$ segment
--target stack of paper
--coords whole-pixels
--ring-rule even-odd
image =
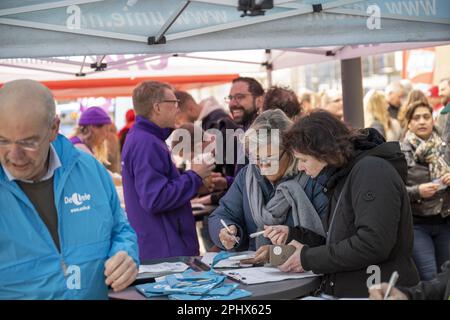
[[[138,278],[143,278],[145,277],[154,278],[176,273],[180,273],[188,269],[189,266],[182,262],[165,262],[157,264],[149,265],[141,265],[139,268],[139,274]]]

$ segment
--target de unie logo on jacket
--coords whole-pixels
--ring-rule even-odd
[[[91,199],[91,194],[87,193],[79,194],[81,193],[74,192],[72,195],[64,197],[64,201],[65,205],[71,205],[72,208],[70,210],[71,213],[76,213],[89,210],[91,209],[90,203]]]

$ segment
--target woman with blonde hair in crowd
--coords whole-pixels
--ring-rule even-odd
[[[108,114],[102,108],[95,106],[97,107],[91,107],[85,110],[81,115],[74,134],[70,139],[74,146],[93,156],[106,167],[112,178],[116,186],[121,186],[122,182],[121,174],[109,170],[111,163],[108,159],[108,144],[107,139],[110,132],[110,128],[112,121]]]
[[[388,104],[383,92],[379,91],[369,91],[364,100],[364,111],[365,127],[371,127],[376,129],[385,137],[386,141],[399,141],[402,132],[400,124],[397,120],[390,117],[387,108]]]
[[[421,102],[425,104],[428,104],[428,100],[426,96],[421,90],[416,89],[411,91],[410,91],[405,102],[401,107],[399,112],[398,119],[402,128],[403,131],[406,132],[408,123],[407,124],[406,114],[408,111],[410,105],[416,102]]]
[[[112,123],[111,119],[103,109],[99,107],[90,107],[81,114],[79,121],[74,134],[70,139],[74,146],[92,155],[105,166],[110,164],[108,160],[108,151],[106,139],[108,138],[109,127]]]

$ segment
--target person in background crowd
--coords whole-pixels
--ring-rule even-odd
[[[437,275],[436,277],[429,281],[421,281],[418,285],[411,287],[393,287],[387,299],[392,300],[450,300],[450,261],[447,261],[442,267],[443,272]],[[389,287],[389,283],[381,283],[380,285],[376,285],[370,288],[369,293],[369,298],[373,300],[384,300],[384,297]]]
[[[258,114],[258,112],[262,107],[264,95],[264,90],[259,82],[253,78],[245,77],[238,77],[232,81],[232,84],[229,95],[224,99],[228,104],[234,122],[245,132],[250,126]],[[232,176],[220,177],[214,177],[216,185],[226,186],[228,188],[230,187],[234,179],[238,173],[245,165],[248,162],[245,156],[245,151],[243,147],[240,143],[239,139],[235,139],[236,147],[234,172]]]
[[[437,122],[438,127],[442,130],[442,135],[444,140],[447,144],[450,143],[450,123],[448,120],[448,115],[450,112],[450,78],[445,78],[440,81],[439,86],[439,95],[440,95],[443,107],[438,118]]]
[[[216,131],[215,141],[222,141],[222,150],[216,149],[216,157],[222,161],[216,162],[216,166],[211,175],[211,186],[215,189],[213,193],[193,199],[192,203],[200,203],[206,205],[217,205],[220,199],[232,183],[234,179],[235,168],[237,160],[237,137],[230,134],[241,127],[232,120],[230,116],[213,96],[204,99],[199,103],[202,109],[197,122],[201,126],[204,131],[212,130]],[[233,139],[233,143],[231,147],[227,143],[227,139]],[[216,136],[219,132],[220,136]]]
[[[440,112],[443,107],[443,106],[440,95],[439,94],[439,87],[437,86],[431,86],[427,92],[427,96],[428,102],[433,109],[433,118],[436,119],[439,115]]]
[[[323,91],[320,95],[320,108],[327,111],[336,116],[339,120],[343,121],[343,105],[342,94],[339,92],[335,90],[330,90],[326,91]]]
[[[108,299],[108,285],[115,291],[122,291],[136,279],[139,265],[136,234],[128,223],[121,207],[111,179],[104,167],[92,156],[75,148],[69,140],[59,133],[59,119],[55,114],[55,102],[49,89],[34,80],[16,80],[5,84],[0,90],[0,116],[2,122],[0,132],[0,299]]]
[[[262,111],[273,109],[280,109],[293,121],[300,117],[302,109],[295,92],[290,89],[277,86],[272,86],[274,87],[269,88],[264,96]]]
[[[399,83],[401,82],[393,82],[388,85],[385,89],[385,91],[386,99],[389,105],[388,106],[388,111],[390,115],[391,118],[398,119],[398,114],[402,105],[404,97],[406,96],[404,87]]]
[[[122,168],[125,203],[130,222],[137,232],[141,259],[152,259],[179,256],[194,256],[199,254],[199,247],[190,200],[197,194],[198,190],[203,184],[203,180],[210,176],[214,165],[193,163],[190,169],[181,174],[172,161],[171,153],[165,142],[175,125],[175,121],[178,111],[178,101],[171,86],[164,83],[153,81],[146,81],[137,86],[133,92],[133,104],[137,116],[135,124],[128,134],[122,154]]]
[[[109,165],[108,158],[108,153],[106,140],[109,133],[109,127],[112,123],[111,119],[105,111],[100,107],[91,107],[82,112],[80,117],[74,134],[70,139],[74,146],[94,156],[99,161],[105,165]]]
[[[445,107],[447,107],[450,102],[450,78],[444,78],[446,79],[442,79],[439,84],[439,95],[441,98],[442,105]]]
[[[440,135],[435,129],[431,106],[420,101],[410,105],[405,117],[408,127],[402,146],[402,150],[405,154],[408,165],[408,175],[407,188],[411,204],[414,221],[414,241],[413,256],[422,280],[430,280],[435,277],[438,272],[438,266],[442,265],[446,260],[450,260],[450,191],[448,187],[450,183],[450,160],[448,156],[448,145],[444,143]]]
[[[413,89],[413,84],[411,80],[409,79],[402,79],[398,81],[403,88],[404,92],[404,97],[407,97]]]
[[[266,111],[257,117],[245,136],[246,142],[246,148],[252,162],[241,170],[231,187],[219,203],[219,207],[209,216],[209,232],[215,245],[222,249],[231,250],[258,250],[253,262],[257,263],[266,261],[268,257],[268,241],[263,237],[249,238],[249,234],[263,230],[268,226],[277,225],[297,226],[304,241],[310,244],[322,243],[325,236],[320,218],[327,210],[328,199],[322,192],[322,186],[297,170],[297,162],[290,151],[283,149],[282,133],[288,129],[292,123],[280,109]],[[280,139],[271,140],[269,130],[280,130],[274,134]],[[221,219],[227,224],[231,233],[222,225]]]
[[[126,123],[124,127],[120,129],[119,133],[118,134],[120,148],[120,152],[122,151],[126,136],[131,128],[134,124],[135,118],[135,113],[133,109],[128,109],[125,115],[125,119]]]
[[[233,80],[229,95],[225,99],[229,106],[230,111],[234,121],[243,127],[244,131],[248,129],[257,115],[259,110],[262,108],[264,96],[264,90],[259,82],[252,78],[244,77],[240,77]]]
[[[364,109],[365,113],[364,115],[365,127],[371,127],[377,129],[383,136],[388,141],[396,141],[400,140],[401,133],[402,133],[400,125],[398,121],[390,117],[387,108],[388,105],[384,95],[381,91],[369,91],[364,100]]]
[[[398,115],[398,119],[402,128],[404,134],[407,130],[407,121],[405,117],[408,110],[409,106],[415,102],[421,102],[427,104],[428,100],[425,94],[420,90],[412,90],[408,95],[405,102],[401,107]]]
[[[316,93],[312,92],[306,92],[301,95],[301,97],[300,101],[303,111],[304,115],[310,114],[313,111],[317,109],[317,102],[318,98]]]
[[[192,167],[193,162],[203,158],[206,162],[215,163],[216,142],[215,137],[203,131],[202,128],[192,123],[185,123],[174,131],[172,135],[172,155],[181,158],[184,164],[180,171],[184,172]],[[203,180],[203,186],[198,189],[198,197],[191,200],[191,204],[198,203],[205,205],[216,205],[226,191],[214,192],[215,187],[213,182],[214,176],[214,171],[209,177]],[[206,250],[213,247],[208,231],[208,215],[204,215],[202,219],[201,227],[196,229],[201,237]]]
[[[194,99],[188,92],[178,90],[175,91],[175,95],[179,101],[179,111],[176,118],[175,127],[177,128],[181,126],[186,123],[194,123],[198,118],[201,112],[202,108]]]
[[[106,167],[109,171],[120,175],[121,170],[120,155],[120,148],[118,135],[117,130],[115,124],[110,124],[108,134],[106,140],[108,154],[107,158],[109,163]]]
[[[368,297],[368,267],[374,265],[379,266],[381,281],[387,281],[394,270],[400,272],[399,284],[409,286],[417,284],[419,279],[412,258],[413,235],[411,210],[408,196],[405,186],[407,168],[404,156],[396,142],[385,142],[377,130],[371,128],[351,131],[331,113],[318,111],[300,119],[285,135],[285,145],[291,149],[299,162],[299,169],[312,177],[319,175],[324,169],[333,170],[325,185],[325,193],[330,198],[328,214],[324,220],[327,234],[326,245],[308,246],[294,240],[289,243],[297,247],[294,253],[279,269],[285,272],[301,272],[310,270],[317,274],[325,274],[318,292],[339,297]]]
[[[200,103],[202,109],[198,119],[203,130],[207,131],[211,129],[216,129],[221,133],[221,137],[216,137],[216,140],[222,139],[223,144],[222,153],[218,150],[217,156],[223,158],[223,163],[216,164],[215,172],[212,173],[212,180],[218,190],[226,190],[232,183],[236,169],[235,168],[237,160],[237,151],[236,147],[237,143],[236,137],[227,136],[227,132],[235,132],[239,127],[230,116],[218,102],[215,98],[211,96],[202,100]],[[227,140],[232,138],[233,140],[232,151],[227,144]],[[228,161],[227,158],[230,154],[234,155]]]

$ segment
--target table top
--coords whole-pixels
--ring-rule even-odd
[[[320,277],[311,277],[313,278],[293,279],[281,281],[250,285],[240,284],[239,288],[246,290],[252,293],[251,297],[244,298],[248,300],[275,300],[294,299],[308,295],[309,295],[320,286]],[[133,286],[117,293],[110,290],[109,299],[130,300],[167,300],[167,297],[161,297],[147,298],[140,294]],[[189,265],[193,269],[197,271],[205,270],[205,267],[199,261],[200,257],[177,257],[163,260],[159,259],[150,263],[146,262],[145,264],[158,263],[164,261],[170,262],[177,261],[182,261]],[[225,282],[230,283],[237,281],[231,279],[227,279]]]

